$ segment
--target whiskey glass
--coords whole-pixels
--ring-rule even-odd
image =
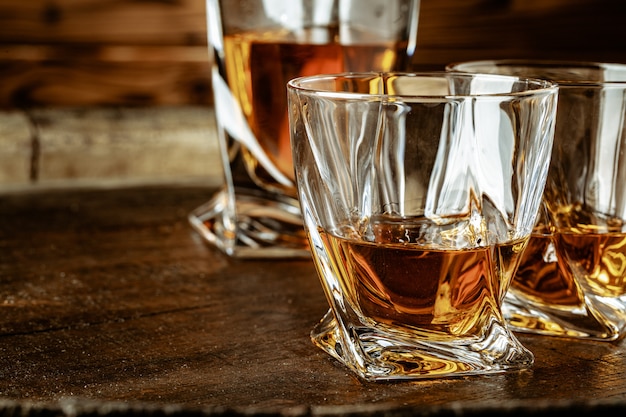
[[[464,62],[448,65],[449,70],[535,77],[551,80],[559,84],[559,94],[554,146],[541,215],[505,301],[504,313],[515,330],[538,334],[605,341],[622,340],[626,331],[626,65],[605,63],[534,60],[497,60]]]
[[[289,112],[294,166],[302,213],[314,263],[329,305],[328,312],[311,332],[313,343],[344,364],[362,379],[375,381],[479,374],[527,369],[535,359],[508,328],[501,312],[501,303],[535,223],[546,178],[553,139],[557,92],[555,83],[504,76],[427,72],[423,73],[357,73],[322,75],[295,79],[288,83]]]
[[[224,178],[223,187],[208,201],[192,211],[188,217],[191,226],[209,243],[230,256],[238,258],[310,258],[296,194],[288,128],[286,83],[292,78],[326,72],[407,70],[415,49],[420,0],[206,0],[209,49],[212,65],[212,80],[218,136]]]

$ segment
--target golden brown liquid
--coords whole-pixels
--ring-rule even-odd
[[[577,286],[566,264],[557,262],[556,248],[551,235],[541,234],[533,234],[523,254],[521,262],[511,286],[512,290],[519,291],[536,302],[559,306],[578,306],[582,303]]]
[[[626,233],[581,233],[574,230],[567,233],[557,233],[557,250],[561,259],[566,259],[573,273],[585,282],[581,284],[591,289],[594,294],[605,297],[619,297],[626,294]]]
[[[293,181],[293,171],[287,110],[287,100],[286,85],[289,80],[301,76],[348,71],[388,71],[406,68],[406,42],[389,44],[347,46],[334,43],[337,36],[330,31],[320,33],[318,29],[315,34],[317,38],[321,36],[330,43],[296,43],[292,40],[285,39],[283,33],[252,33],[224,36],[224,66],[227,72],[225,78],[230,89],[241,108],[260,146],[282,174]],[[281,185],[261,166],[249,149],[234,140],[229,139],[229,156],[235,185],[260,188],[295,195],[294,185]]]
[[[489,247],[461,250],[443,250],[414,244],[392,243],[384,239],[374,242],[347,239],[328,233],[321,233],[324,244],[331,256],[342,286],[356,310],[371,320],[390,325],[408,327],[431,338],[480,335],[488,325],[487,321],[495,316],[500,318],[500,305],[526,241],[520,241]],[[398,235],[396,225],[378,225],[377,237]]]
[[[579,283],[592,290],[594,294],[605,297],[618,297],[626,294],[626,233],[590,233],[579,227],[555,232],[552,236],[548,235],[534,234],[530,240],[512,284],[511,288],[520,291],[535,301],[553,306],[577,306],[583,303],[574,276],[578,276]],[[550,250],[554,250],[552,257],[545,252]]]

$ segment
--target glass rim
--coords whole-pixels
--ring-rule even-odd
[[[517,67],[542,68],[552,70],[566,69],[609,70],[613,69],[624,73],[623,79],[617,80],[581,79],[580,80],[562,79],[550,77],[544,78],[533,76],[530,78],[548,79],[560,85],[567,86],[626,86],[626,64],[620,63],[594,61],[576,60],[539,59],[523,58],[511,58],[505,59],[468,60],[452,62],[446,65],[446,70],[452,72],[468,72],[461,67],[465,66],[477,66],[476,72],[470,72],[475,74],[488,72],[480,72],[487,66],[492,66],[495,68],[499,66],[508,67]]]
[[[402,72],[391,71],[387,72],[343,72],[311,75],[299,77],[289,80],[287,84],[288,89],[310,94],[340,98],[363,98],[372,99],[391,98],[414,99],[438,99],[483,98],[491,97],[496,98],[533,96],[538,94],[558,91],[558,86],[554,81],[536,78],[497,74],[472,73],[459,71],[430,71]],[[448,78],[452,77],[459,78],[479,78],[484,80],[505,81],[531,84],[536,88],[505,92],[484,92],[472,94],[448,94],[374,93],[353,92],[328,89],[322,89],[304,86],[301,84],[307,81],[320,80],[336,80],[341,78],[350,79],[365,78],[369,77],[382,78],[396,77],[423,78]]]

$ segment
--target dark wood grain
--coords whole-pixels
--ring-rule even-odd
[[[212,103],[208,54],[206,43],[205,3],[200,0],[153,0],[131,1],[105,0],[3,0],[0,5],[0,76],[3,81],[0,86],[0,108],[17,108],[56,105],[68,106],[89,104],[114,105],[126,104],[131,105],[208,104]]]
[[[205,2],[201,0],[151,0],[131,1],[109,0],[2,0],[0,8],[0,108],[70,105],[137,105],[210,104],[212,100],[206,34]],[[626,38],[623,34],[623,23],[626,18],[626,3],[621,0],[421,0],[417,46],[414,61],[415,69],[442,69],[450,62],[473,59],[526,58],[585,60],[626,63]]]
[[[81,58],[75,48],[71,49],[75,55],[70,57],[67,47],[45,47],[43,52],[38,50],[32,59],[15,58],[3,60],[0,53],[0,77],[4,80],[0,85],[0,109],[44,107],[49,106],[77,106],[86,104],[144,106],[195,104],[202,105],[212,104],[208,54],[205,47],[185,48],[161,48],[157,56],[142,60],[139,56],[152,54],[152,49],[138,48],[107,48],[113,55],[128,53],[134,58],[118,59],[111,57],[96,58],[101,48],[84,47],[87,56],[93,55],[93,59]],[[29,54],[13,47],[10,51],[16,55]]]
[[[421,65],[441,66],[451,62],[464,60],[521,58],[575,60],[582,60],[626,63],[626,37],[621,35],[621,23],[626,17],[626,3],[620,0],[421,0],[421,13],[419,23],[417,48],[415,63]]]
[[[519,336],[536,355],[536,365],[529,371],[479,377],[454,378],[406,383],[362,383],[310,342],[308,333],[327,307],[310,261],[237,261],[226,258],[206,245],[187,224],[186,213],[207,199],[212,190],[200,187],[157,186],[137,188],[50,190],[0,194],[0,412],[4,415],[244,415],[257,414],[293,416],[316,415],[406,416],[415,415],[548,415],[567,410],[571,415],[604,412],[622,415],[626,409],[626,348],[623,343],[599,343]]]
[[[182,45],[199,44],[205,42],[205,21],[201,18],[204,14],[205,2],[196,0],[139,0],[133,1],[121,0],[2,0],[0,7],[0,40],[7,43],[18,44],[61,45],[65,44],[150,45]]]

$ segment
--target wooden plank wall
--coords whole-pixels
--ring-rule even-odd
[[[0,0],[0,106],[73,105],[132,105],[195,104],[208,103],[210,95],[203,0]]]
[[[210,105],[211,100],[203,0],[0,0],[0,108],[23,108],[41,106],[123,105]],[[626,62],[626,0],[421,0],[418,46],[415,68],[441,68],[448,62],[471,59],[526,57]]]

